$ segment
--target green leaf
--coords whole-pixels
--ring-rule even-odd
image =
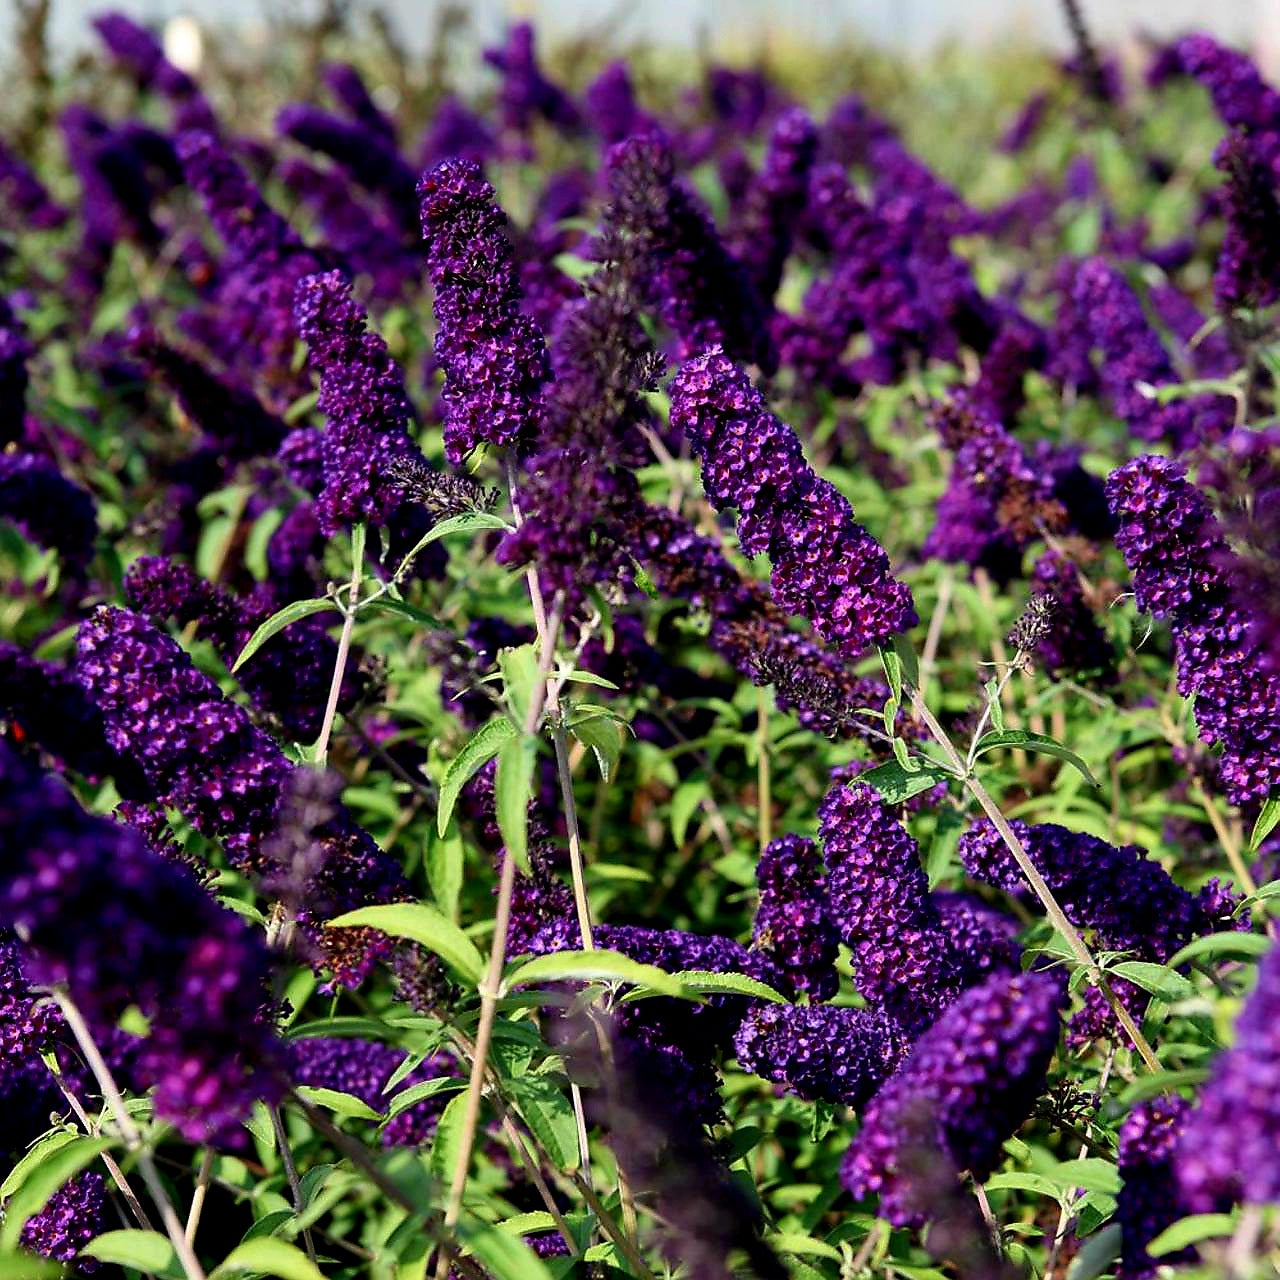
[[[424,1099],[446,1092],[453,1092],[466,1088],[468,1081],[455,1077],[438,1077],[415,1084],[395,1095],[391,1102],[387,1112],[388,1120],[395,1117]]]
[[[525,874],[531,874],[527,845],[528,827],[528,808],[532,793],[533,777],[536,760],[536,739],[522,736],[505,741],[499,750],[494,785],[494,806],[499,828],[507,854]]]
[[[1025,750],[1051,756],[1069,762],[1094,788],[1100,785],[1081,757],[1065,745],[1046,735],[1023,730],[1007,730],[985,734],[976,746],[975,758],[995,749],[1003,747],[1019,747]]]
[[[293,623],[305,617],[325,611],[338,609],[335,602],[327,598],[317,598],[294,602],[277,611],[257,628],[246,643],[231,669],[234,674],[268,641]]]
[[[843,1260],[841,1253],[830,1245],[799,1232],[777,1232],[765,1236],[765,1242],[777,1252],[820,1257],[839,1263]]]
[[[673,794],[670,805],[670,819],[673,837],[678,846],[683,846],[691,818],[710,791],[706,779],[699,775],[682,782]]]
[[[999,694],[999,680],[994,677],[983,686],[993,725],[997,731],[1001,732],[1005,731],[1005,725],[1002,706]]]
[[[1110,972],[1137,985],[1168,1003],[1189,998],[1195,995],[1195,988],[1186,978],[1163,965],[1138,961],[1125,961],[1111,967]]]
[[[572,669],[567,671],[560,671],[556,673],[557,678],[568,682],[585,684],[617,691],[620,687],[613,682],[592,672],[580,669]]]
[[[1027,1191],[1057,1200],[1061,1199],[1062,1187],[1053,1179],[1044,1175],[1026,1172],[1009,1172],[995,1175],[986,1182],[985,1187],[986,1191],[1005,1190],[1014,1190]]]
[[[442,836],[446,831],[458,796],[462,788],[476,772],[498,753],[504,743],[517,736],[518,730],[508,717],[500,715],[490,720],[473,735],[450,763],[440,784],[437,818],[437,831]]]
[[[650,988],[660,994],[686,999],[690,994],[677,978],[654,966],[640,963],[614,951],[604,950],[564,951],[540,956],[519,965],[507,975],[503,990],[539,982],[564,981],[617,981]]]
[[[1260,956],[1271,947],[1270,939],[1260,935],[1230,931],[1207,935],[1193,940],[1170,957],[1167,967],[1175,969],[1193,960],[1221,956],[1231,956],[1249,958]]]
[[[339,1116],[377,1121],[381,1120],[382,1116],[361,1099],[351,1094],[333,1089],[301,1085],[297,1087],[298,1095],[316,1106],[330,1111]]]
[[[0,1249],[11,1249],[18,1244],[22,1229],[28,1219],[41,1211],[54,1193],[111,1145],[107,1139],[76,1136],[70,1142],[45,1147],[37,1160],[28,1165],[22,1180],[4,1205],[4,1221],[0,1226]]]
[[[1085,1239],[1072,1262],[1067,1274],[1067,1280],[1094,1280],[1106,1271],[1113,1270],[1113,1265],[1120,1256],[1121,1248],[1121,1225],[1113,1221]]]
[[[462,884],[465,859],[465,850],[463,842],[456,829],[450,828],[443,836],[433,835],[429,842],[425,860],[426,873],[432,893],[443,914],[449,919],[456,920],[458,915],[458,903]]]
[[[404,600],[388,594],[380,594],[357,603],[361,612],[368,610],[379,610],[392,613],[405,618],[427,629],[435,629],[438,625],[437,620],[422,610]]]
[[[1249,846],[1251,852],[1256,852],[1262,843],[1280,823],[1280,794],[1269,798],[1263,805],[1255,822],[1250,838]]]
[[[1079,1188],[1088,1191],[1111,1195],[1117,1194],[1122,1184],[1116,1165],[1107,1160],[1091,1157],[1062,1162],[1046,1173],[1061,1184],[1066,1189]]]
[[[893,700],[896,704],[901,705],[903,688],[902,683],[903,676],[901,659],[895,648],[888,645],[881,645],[878,650],[879,656],[883,667]]]
[[[372,927],[392,937],[403,938],[416,942],[438,955],[472,984],[478,984],[484,971],[484,961],[474,944],[459,927],[434,908],[425,904],[405,902],[370,906],[357,909],[329,922],[325,927]]]
[[[244,1126],[264,1148],[271,1150],[275,1144],[275,1136],[270,1114],[265,1104],[260,1101],[256,1101],[253,1106],[248,1117],[244,1122]]]
[[[5,1200],[16,1191],[25,1180],[31,1170],[59,1149],[69,1144],[81,1135],[75,1130],[68,1128],[61,1128],[46,1134],[38,1140],[14,1166],[0,1186],[0,1202]]]
[[[420,539],[403,559],[394,577],[398,582],[408,571],[417,555],[429,545],[456,532],[473,532],[481,530],[500,530],[511,531],[511,526],[501,518],[489,512],[477,511],[463,513],[438,522]]]
[[[787,998],[770,986],[747,975],[699,970],[682,970],[671,976],[688,989],[699,993],[740,995],[782,1004],[790,1003]]]
[[[598,716],[574,723],[572,732],[576,738],[593,751],[603,780],[608,783],[625,744],[627,731],[624,726],[614,719]]]
[[[892,643],[894,652],[898,659],[903,679],[907,684],[918,688],[920,679],[918,659],[915,650],[905,633],[899,633],[894,636]],[[897,695],[901,699],[901,694]]]
[[[496,1280],[554,1280],[551,1273],[541,1258],[519,1238],[494,1226],[478,1223],[460,1232],[469,1248]]]
[[[170,1241],[160,1232],[133,1229],[110,1231],[98,1236],[83,1248],[81,1252],[100,1261],[133,1268],[145,1274],[165,1277],[169,1280],[183,1280],[184,1273]]]
[[[858,780],[874,787],[888,804],[900,804],[950,778],[949,774],[939,766],[922,762],[917,771],[907,771],[896,760],[879,766],[860,775]],[[902,741],[895,738],[895,743]]]
[[[324,1275],[300,1248],[281,1239],[270,1237],[260,1237],[240,1244],[218,1265],[209,1280],[217,1280],[239,1271],[250,1271],[287,1280],[325,1280]]]
[[[506,699],[514,722],[522,727],[526,723],[534,689],[539,679],[539,665],[537,648],[533,643],[501,649],[497,656],[498,667],[502,677]]]
[[[1231,1214],[1198,1214],[1181,1219],[1155,1237],[1147,1246],[1147,1251],[1154,1257],[1161,1257],[1206,1240],[1226,1237],[1234,1232],[1237,1222]]]
[[[506,1080],[506,1085],[519,1111],[542,1148],[561,1170],[568,1171],[578,1168],[580,1162],[575,1115],[570,1101],[548,1076],[527,1074]]]
[[[442,1183],[448,1185],[453,1173],[461,1147],[463,1126],[468,1097],[467,1093],[460,1093],[449,1101],[440,1116],[429,1159],[431,1170]]]

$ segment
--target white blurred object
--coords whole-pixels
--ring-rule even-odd
[[[168,61],[181,70],[189,74],[196,74],[201,66],[204,53],[204,42],[201,28],[194,18],[183,13],[169,19],[163,28],[163,50]]]

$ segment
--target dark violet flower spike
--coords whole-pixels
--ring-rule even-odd
[[[440,101],[420,143],[420,168],[424,170],[432,169],[444,160],[457,159],[481,164],[493,154],[497,145],[492,129],[485,120],[467,107],[455,95],[446,95]]]
[[[1231,589],[1236,561],[1205,495],[1188,480],[1180,464],[1146,455],[1119,467],[1107,480],[1107,498],[1120,526],[1115,538],[1130,570],[1138,607],[1169,620],[1175,642],[1179,693],[1195,699],[1197,727],[1202,741],[1223,748],[1218,767],[1224,791],[1236,804],[1260,803],[1280,788],[1280,673],[1265,657],[1265,634],[1255,629],[1250,610],[1242,610]]]
[[[574,134],[581,126],[581,116],[571,97],[546,77],[537,61],[534,28],[529,22],[518,22],[508,30],[505,46],[485,49],[483,59],[503,75],[498,97],[499,110],[503,128],[523,139],[530,133],[535,120],[540,117],[556,128]]]
[[[356,67],[346,63],[336,63],[326,66],[323,72],[323,79],[330,92],[352,119],[371,132],[379,134],[390,143],[396,143],[396,124],[377,104]]]
[[[92,700],[102,709],[111,746],[136,760],[161,803],[178,808],[202,834],[221,841],[234,865],[258,876],[274,874],[280,869],[267,855],[284,789],[297,770],[268,736],[253,726],[243,708],[225,698],[215,684],[198,670],[177,643],[128,610],[102,608],[80,626],[75,675]],[[322,921],[357,906],[403,900],[411,896],[399,868],[341,806],[319,832],[318,870],[306,888],[307,909],[298,916],[340,981],[353,984],[388,947],[386,940],[362,930],[321,930]]]
[[[704,487],[713,506],[738,510],[739,542],[746,554],[770,553],[774,593],[782,607],[809,618],[820,636],[851,662],[869,647],[913,626],[917,620],[909,587],[894,577],[882,546],[856,521],[847,499],[810,469],[794,431],[771,414],[749,378],[717,347],[682,365],[671,388],[671,424],[685,432],[702,464]]]
[[[90,494],[64,477],[53,462],[35,455],[16,453],[0,453],[0,519],[12,524],[29,540],[37,545],[58,552],[67,575],[78,577],[85,573],[93,556],[98,527],[96,506]]]
[[[1179,380],[1159,336],[1151,327],[1131,286],[1118,271],[1096,258],[1082,263],[1076,271],[1072,288],[1073,302],[1101,356],[1100,376],[1113,410],[1137,439],[1150,442],[1164,441],[1179,451],[1220,436],[1230,429],[1235,405],[1223,396],[1183,397],[1162,405],[1149,391]]]
[[[193,1141],[222,1140],[233,1134],[254,1100],[276,1096],[277,1045],[260,1009],[268,998],[269,959],[262,937],[238,917],[216,904],[186,869],[152,851],[134,829],[85,812],[64,787],[0,746],[0,923],[17,929],[28,942],[26,971],[33,982],[64,986],[94,1027],[112,1028],[128,1007],[137,1005],[153,1026],[139,1050],[138,1073],[155,1088],[155,1110]]]
[[[410,435],[415,416],[401,376],[382,337],[369,329],[366,311],[352,298],[350,284],[336,271],[303,279],[298,286],[295,313],[299,334],[308,344],[308,360],[321,376],[319,408],[328,419],[321,445],[322,481],[315,508],[320,529],[329,536],[361,520],[376,526],[388,525],[403,503],[404,491],[394,469],[408,460],[427,466]]]
[[[55,229],[66,222],[68,215],[66,210],[52,198],[43,184],[31,169],[4,141],[0,139],[0,206],[16,224],[23,224],[36,231]]]
[[[587,122],[605,144],[614,145],[637,133],[650,131],[658,127],[655,120],[639,107],[626,62],[616,61],[609,64],[585,90],[584,99]]]
[[[1214,277],[1214,297],[1219,313],[1228,318],[1237,310],[1269,307],[1280,298],[1280,200],[1276,197],[1280,175],[1268,164],[1248,137],[1239,132],[1228,135],[1215,152],[1215,165],[1226,177],[1222,200],[1226,229]]]
[[[885,1012],[821,1006],[782,1005],[762,1002],[752,1007],[734,1036],[734,1051],[741,1067],[784,1087],[801,1098],[861,1107],[872,1097],[904,1057],[910,1040],[900,1026]]]
[[[21,1247],[47,1258],[66,1262],[76,1259],[81,1249],[106,1229],[107,1203],[105,1183],[101,1175],[94,1172],[86,1172],[78,1175],[54,1192],[41,1211],[29,1219],[21,1230],[20,1241]],[[80,1274],[90,1274],[98,1268],[90,1258],[76,1264]]]
[[[675,337],[677,356],[685,359],[718,343],[735,358],[771,373],[777,361],[768,329],[767,311],[744,267],[727,251],[708,213],[691,190],[676,175],[672,149],[661,135],[650,133],[630,137],[609,150],[604,169],[611,201],[607,219],[628,244],[628,284],[639,304],[656,315]]]
[[[475,162],[448,159],[423,176],[417,187],[437,319],[435,354],[446,375],[442,399],[446,452],[451,462],[459,463],[481,444],[506,447],[535,432],[540,411],[541,386],[547,375],[545,343],[535,325],[519,313],[520,287],[504,214],[495,204],[494,192]]]
[[[324,267],[280,214],[270,207],[244,169],[211,133],[197,131],[180,135],[176,147],[186,180],[202,201],[207,217],[225,247],[212,300],[200,311],[183,316],[184,326],[249,385],[263,388],[273,408],[282,410],[306,389],[292,367],[298,338],[293,313],[296,286],[303,277],[320,272]]]
[[[187,421],[205,436],[207,444],[230,461],[269,456],[276,452],[288,429],[278,416],[268,410],[248,388],[228,376],[214,373],[191,353],[163,340],[156,331],[144,325],[128,334],[125,351],[138,360],[147,373],[167,387]]]
[[[980,1183],[989,1175],[1004,1142],[1024,1120],[1044,1086],[1046,1073],[1058,1042],[1063,987],[1054,976],[1029,974],[995,976],[963,994],[916,1042],[907,1059],[865,1109],[859,1132],[845,1156],[841,1173],[843,1184],[856,1196],[879,1195],[879,1213],[895,1226],[922,1226],[930,1212],[913,1190],[910,1168],[902,1158],[909,1143],[925,1132],[956,1169],[969,1172]]]
[[[352,122],[312,106],[296,104],[284,107],[275,120],[277,132],[312,150],[328,156],[341,166],[365,190],[382,198],[406,235],[413,235],[417,228],[417,210],[414,198],[415,174],[392,140],[360,121]]]
[[[1195,1255],[1190,1248],[1158,1260],[1149,1256],[1146,1246],[1165,1229],[1190,1212],[1181,1195],[1176,1172],[1177,1150],[1191,1104],[1184,1098],[1174,1095],[1162,1095],[1139,1102],[1126,1118],[1119,1134],[1118,1167],[1122,1182],[1116,1206],[1121,1230],[1121,1280],[1147,1280],[1161,1264],[1176,1264]]]
[[[930,893],[930,900],[940,919],[942,931],[947,935],[953,949],[964,957],[966,968],[980,981],[997,972],[1015,973],[1020,969],[1022,948],[1017,939],[1019,924],[1017,920],[971,894],[962,892],[935,891]]]
[[[842,940],[851,947],[856,985],[870,1003],[888,1010],[913,1033],[928,1025],[974,977],[968,975],[963,956],[953,946],[930,892],[917,845],[876,791],[866,783],[835,784],[819,807],[820,830],[827,868],[828,911]]]
[[[1086,599],[1080,571],[1074,563],[1059,552],[1050,550],[1044,553],[1036,562],[1031,578],[1031,590],[1054,602],[1045,633],[1034,647],[1034,661],[1054,679],[1066,675],[1104,680],[1114,679],[1116,658],[1114,646],[1098,622],[1093,609]]]
[[[1207,90],[1219,115],[1227,125],[1259,133],[1273,133],[1280,130],[1280,95],[1265,82],[1257,68],[1247,56],[1216,41],[1206,33],[1194,33],[1179,39],[1162,60],[1160,70],[1165,76],[1177,69],[1196,80]]]
[[[141,87],[156,92],[171,102],[175,108],[174,125],[177,132],[195,129],[217,132],[216,118],[196,83],[185,73],[167,59],[160,43],[152,33],[117,10],[93,18],[93,24],[112,56],[127,69]]]
[[[767,303],[778,290],[794,231],[807,200],[809,175],[817,152],[818,131],[809,115],[796,107],[779,118],[772,131],[760,173],[747,187],[728,247],[747,270],[759,297]]]
[[[1258,965],[1256,988],[1247,1000],[1236,1022],[1234,1046],[1216,1060],[1195,1109],[1188,1115],[1174,1161],[1178,1182],[1192,1212],[1212,1212],[1240,1199],[1249,1204],[1269,1204],[1280,1200],[1280,949],[1273,945]]]
[[[838,951],[837,937],[828,913],[821,855],[812,840],[790,835],[775,839],[762,851],[756,873],[759,896],[753,931],[753,947],[768,956],[787,973],[793,987],[814,1000],[830,1000],[839,988],[835,962]]]

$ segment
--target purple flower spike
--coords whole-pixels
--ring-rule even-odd
[[[539,417],[541,386],[548,373],[543,337],[531,321],[519,314],[520,286],[511,246],[506,233],[507,221],[477,163],[463,160],[446,160],[421,178],[417,188],[437,318],[436,357],[446,374],[442,398],[446,454],[456,465],[483,443],[503,448],[532,433]]]
[[[772,300],[781,280],[794,229],[806,204],[809,174],[816,156],[818,137],[816,125],[806,113],[798,108],[785,112],[774,127],[760,174],[747,188],[737,226],[728,246],[747,270],[761,300]]]
[[[1280,949],[1273,945],[1258,966],[1257,985],[1237,1019],[1234,1046],[1216,1061],[1196,1107],[1187,1118],[1175,1161],[1178,1180],[1193,1212],[1212,1212],[1237,1199],[1252,1204],[1269,1204],[1280,1200]]]
[[[0,455],[0,519],[10,522],[32,543],[58,552],[68,573],[79,576],[86,570],[93,556],[97,530],[97,512],[92,496],[63,476],[54,463],[36,455],[7,453]]]
[[[297,771],[269,737],[253,726],[243,708],[225,699],[216,685],[194,667],[188,655],[173,640],[127,610],[103,608],[80,626],[76,677],[103,712],[109,744],[137,761],[160,802],[178,808],[202,834],[221,840],[234,864],[263,878],[279,873],[269,858],[268,839],[276,829],[282,796]],[[316,870],[305,887],[306,909],[298,915],[340,981],[353,984],[387,948],[360,930],[321,930],[323,920],[358,906],[412,897],[398,866],[339,805],[317,832]]]
[[[401,1080],[390,1092],[385,1088],[391,1076],[405,1059],[405,1051],[389,1045],[357,1038],[309,1037],[290,1042],[287,1051],[288,1066],[296,1084],[335,1090],[355,1096],[377,1112],[385,1113],[395,1093],[448,1073],[456,1065],[447,1054],[433,1054]],[[391,1120],[382,1131],[382,1145],[390,1147],[418,1147],[429,1141],[449,1095],[440,1094],[415,1104]]]
[[[610,222],[631,241],[635,265],[627,281],[644,307],[654,313],[675,337],[678,357],[686,358],[718,343],[736,359],[755,364],[768,373],[776,364],[765,308],[743,266],[725,248],[708,213],[691,190],[676,176],[674,156],[665,139],[654,132],[631,137],[609,150],[606,160],[606,176],[611,199]]]
[[[825,1006],[798,1006],[760,1003],[750,1010],[734,1037],[734,1050],[740,1065],[803,1098],[860,1107],[871,1098],[900,1062],[909,1043],[904,1032],[887,1013]]]
[[[838,989],[838,976],[834,967],[838,950],[836,934],[828,914],[822,861],[814,841],[788,834],[773,841],[762,851],[756,873],[760,894],[753,931],[753,947],[768,956],[787,973],[794,988],[815,1000],[830,1000]]]
[[[1147,1253],[1146,1246],[1164,1230],[1189,1212],[1184,1206],[1175,1171],[1176,1152],[1191,1104],[1177,1095],[1164,1095],[1141,1101],[1127,1117],[1119,1134],[1118,1168],[1123,1182],[1116,1207],[1122,1235],[1120,1278],[1124,1280],[1146,1280],[1164,1263],[1176,1264],[1195,1255],[1190,1249],[1156,1260]]]
[[[410,461],[426,466],[409,433],[415,417],[400,374],[382,338],[368,329],[365,311],[352,297],[350,285],[338,271],[307,277],[298,286],[294,312],[300,336],[308,343],[310,364],[321,373],[321,391],[318,406],[327,419],[322,448],[322,485],[314,508],[322,532],[330,536],[358,521],[385,527],[403,502],[403,484],[395,475],[396,465]]]
[[[1155,388],[1179,382],[1163,344],[1145,317],[1139,299],[1122,275],[1100,259],[1089,259],[1076,270],[1072,292],[1074,303],[1102,357],[1101,379],[1112,408],[1138,439],[1151,442],[1164,441],[1179,451],[1222,435],[1231,427],[1234,405],[1227,397],[1200,396],[1175,400],[1163,405],[1143,391],[1143,386]]]
[[[69,1181],[53,1194],[41,1211],[29,1219],[22,1229],[20,1242],[23,1247],[44,1257],[60,1261],[70,1261],[76,1258],[82,1248],[106,1228],[106,1192],[104,1179],[98,1173],[86,1172]],[[77,1264],[79,1274],[92,1274],[99,1266],[94,1260],[86,1258]]]
[[[671,387],[671,424],[685,432],[701,462],[706,493],[716,508],[735,507],[739,514],[739,541],[746,554],[770,553],[774,593],[782,607],[810,618],[818,634],[849,660],[917,623],[910,589],[892,575],[885,550],[855,521],[848,501],[808,466],[795,432],[771,414],[746,374],[716,347],[682,366]]]
[[[1115,539],[1131,572],[1137,606],[1170,622],[1175,641],[1179,692],[1196,700],[1196,719],[1201,740],[1222,747],[1219,769],[1223,790],[1237,804],[1262,802],[1280,786],[1280,673],[1266,660],[1263,637],[1231,591],[1231,568],[1236,562],[1205,496],[1187,478],[1180,464],[1146,455],[1119,467],[1107,480],[1107,498],[1120,526]]]
[[[94,1026],[111,1029],[129,1006],[137,1005],[152,1022],[152,1030],[139,1048],[138,1073],[155,1088],[155,1110],[194,1142],[230,1137],[256,1098],[276,1096],[276,1044],[260,1009],[269,997],[269,958],[261,935],[212,900],[187,869],[153,852],[133,829],[86,813],[66,789],[0,746],[0,923],[16,928],[29,940],[27,972],[33,982],[64,986]]]
[[[967,972],[961,955],[953,946],[930,894],[918,847],[876,791],[866,783],[833,786],[818,809],[827,869],[828,911],[841,937],[852,949],[856,986],[873,1005],[884,1006],[911,1031],[929,1024],[966,983]]]
[[[22,223],[36,231],[53,229],[62,226],[67,220],[67,211],[53,200],[44,186],[22,159],[0,139],[0,205],[16,223]]]
[[[861,1129],[845,1156],[840,1177],[855,1197],[878,1193],[880,1214],[896,1226],[922,1226],[926,1216],[902,1159],[906,1146],[923,1129],[958,1170],[967,1171],[979,1182],[985,1180],[1000,1155],[1001,1145],[1023,1121],[1044,1085],[1046,1073],[1058,1041],[1063,988],[1055,978],[1040,974],[999,975],[963,994],[916,1043],[907,1059],[866,1108]]]

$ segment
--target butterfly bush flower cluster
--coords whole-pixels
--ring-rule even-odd
[[[263,841],[273,833],[282,792],[296,769],[267,735],[253,726],[242,707],[226,699],[176,642],[127,610],[103,609],[80,628],[76,677],[103,714],[109,744],[137,762],[159,802],[178,808],[200,832],[220,841],[233,863],[258,877],[273,870],[263,856]],[[348,908],[411,897],[399,866],[340,808],[319,835],[318,869],[309,884],[303,922],[316,924]],[[323,936],[324,960],[341,980],[354,980],[386,949],[349,933],[330,931]]]
[[[1221,530],[1204,494],[1189,481],[1181,464],[1146,455],[1118,468],[1107,481],[1108,500],[1120,524],[1116,539],[1131,573],[1137,606],[1169,622],[1175,641],[1179,692],[1195,700],[1197,728],[1204,742],[1222,748],[1218,763],[1224,788],[1231,799],[1241,804],[1262,802],[1280,783],[1280,687],[1275,672],[1257,658],[1250,619],[1239,611],[1221,567],[1228,554]]]
[[[25,764],[6,748],[0,758],[5,832],[0,886],[2,921],[27,939],[31,980],[65,988],[92,1021],[110,1028],[129,1005],[137,1005],[154,1024],[139,1052],[138,1072],[155,1087],[156,1110],[194,1141],[229,1137],[256,1097],[274,1096],[278,1050],[261,1010],[267,999],[268,956],[262,939],[234,914],[216,905],[187,872],[153,852],[133,830],[85,813],[64,787]]]
[[[885,550],[855,520],[847,499],[809,467],[795,433],[771,413],[745,373],[718,348],[682,365],[673,384],[671,421],[688,436],[703,465],[703,484],[713,504],[737,509],[739,542],[747,555],[770,554],[774,595],[785,609],[810,617],[819,635],[849,659],[915,624],[916,616],[909,588],[893,576]]]
[[[474,162],[447,160],[424,176],[418,184],[422,228],[437,317],[435,356],[446,375],[442,399],[446,453],[457,464],[484,443],[500,447],[514,444],[535,425],[546,368],[545,342],[530,320],[519,313],[519,284],[503,211],[495,204],[494,191]]]

